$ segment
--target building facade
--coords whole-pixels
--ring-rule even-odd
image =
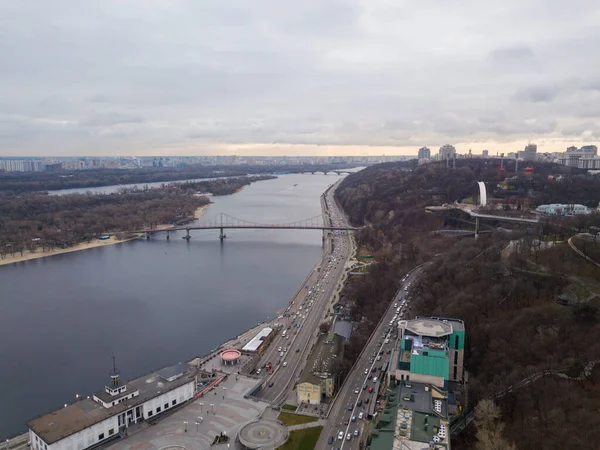
[[[439,148],[439,156],[441,160],[443,160],[452,159],[456,157],[456,150],[454,146],[447,144],[444,145]]]
[[[431,152],[429,148],[424,146],[425,147],[421,147],[418,151],[418,159],[430,159],[431,157]]]
[[[196,381],[195,372],[186,364],[181,363],[158,371],[123,384],[116,369],[111,373],[111,382],[105,389],[89,397],[79,399],[73,404],[34,419],[27,423],[31,448],[35,450],[82,450],[115,439],[128,427],[141,421],[151,420],[163,413],[184,404],[194,396]]]
[[[519,152],[519,158],[523,159],[525,161],[535,161],[537,156],[537,145],[535,144],[531,144],[531,143],[527,145],[523,151]]]
[[[396,380],[402,381],[426,383],[442,388],[450,381],[461,383],[464,379],[464,352],[465,330],[462,320],[432,317],[428,318],[418,317],[412,320],[400,321],[399,326],[399,337],[400,345],[395,373]]]

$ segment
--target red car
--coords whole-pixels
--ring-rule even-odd
[[[349,421],[347,420],[345,420],[344,423],[344,425],[348,425]]]
[[[369,387],[368,392],[371,393],[373,392],[373,387]]]

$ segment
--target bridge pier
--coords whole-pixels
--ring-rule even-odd
[[[481,219],[477,218],[475,220],[475,238],[477,238],[479,234],[480,224],[480,220]]]
[[[167,230],[167,232],[166,239],[169,240],[170,240],[170,231]]]
[[[188,229],[186,229],[186,236],[185,236],[182,238],[188,241],[191,239],[190,232],[190,230]]]
[[[225,235],[224,230],[225,229],[221,228],[220,229],[219,240],[220,238],[221,242],[226,238],[226,233]]]
[[[151,233],[149,232],[145,232],[145,237],[148,241],[150,239]]]

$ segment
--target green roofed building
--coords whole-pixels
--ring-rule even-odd
[[[447,387],[447,381],[462,382],[464,378],[464,370],[463,366],[464,358],[465,326],[461,320],[435,317],[418,317],[412,320],[400,321],[399,326],[400,347],[395,358],[396,365],[395,378],[399,381],[417,382],[431,384],[442,388]]]

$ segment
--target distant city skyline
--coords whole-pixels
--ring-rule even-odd
[[[595,1],[509,0],[489,4],[467,0],[418,2],[377,0],[309,1],[275,4],[267,0],[248,2],[196,1],[88,0],[82,8],[80,0],[4,2],[0,35],[0,50],[6,62],[0,72],[0,156],[177,155],[413,155],[424,145],[434,152],[445,143],[455,146],[459,155],[488,149],[492,155],[522,150],[527,141],[537,142],[539,152],[553,152],[600,141],[600,72],[590,61],[600,39]]]

